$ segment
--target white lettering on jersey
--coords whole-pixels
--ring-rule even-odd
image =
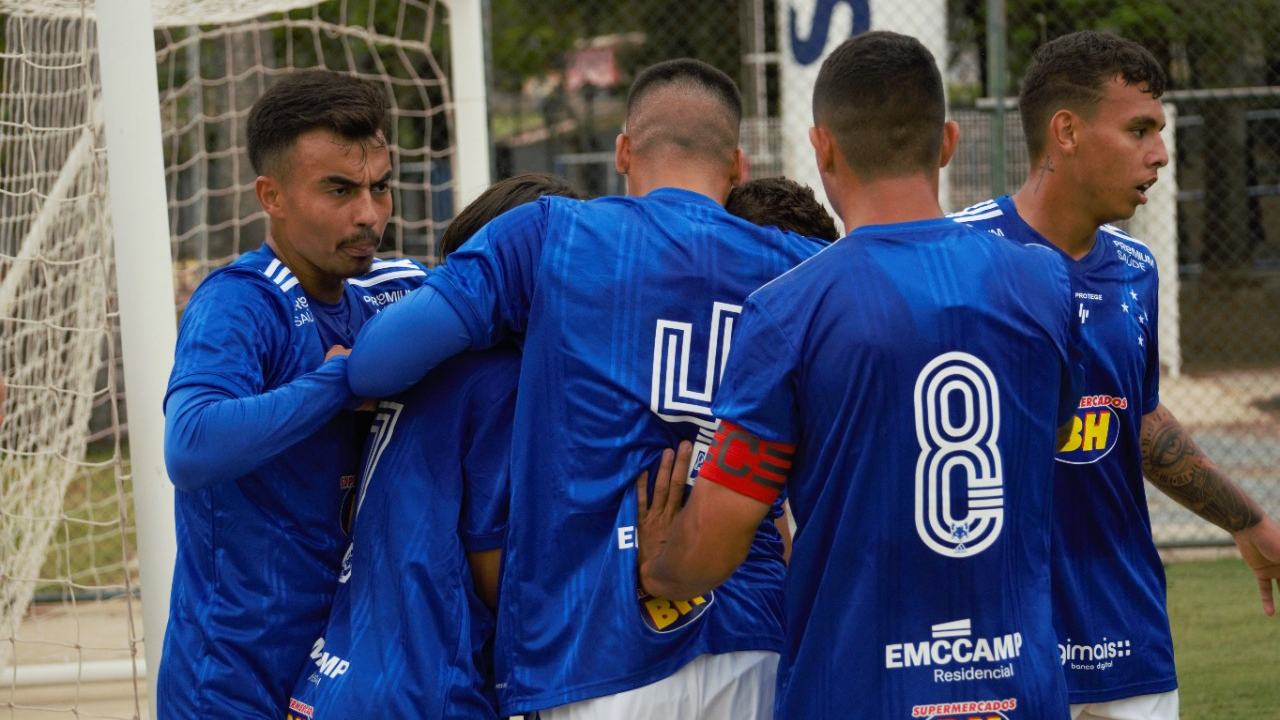
[[[1018,632],[987,638],[971,638],[971,621],[967,619],[933,626],[932,640],[889,644],[885,646],[885,668],[892,669],[920,666],[1002,662],[1019,658],[1023,639]]]
[[[325,642],[322,636],[314,644],[310,655],[318,669],[317,673],[331,678],[335,678],[349,670],[350,663],[333,654],[324,651]]]
[[[379,404],[370,431],[371,437],[361,478],[361,485],[352,522],[354,528],[354,518],[358,516],[369,485],[382,455],[392,438],[397,424],[403,410],[404,404],[383,400]]]
[[[928,363],[918,376],[914,393],[916,432],[921,450],[916,467],[915,518],[918,534],[928,547],[944,556],[959,557],[975,555],[990,546],[1000,534],[1004,518],[1001,454],[996,444],[999,434],[999,389],[989,368],[975,356],[960,351],[941,354]],[[967,511],[963,517],[955,517],[957,503],[953,502],[951,477],[958,471],[965,481]]]
[[[619,549],[630,549],[636,546],[635,526],[628,526],[626,527],[621,527],[617,529],[618,541],[618,545]]]
[[[714,436],[718,423],[711,411],[711,404],[729,353],[734,325],[741,312],[741,305],[718,302],[713,304],[706,365],[701,378],[691,381],[690,374],[694,328],[692,323],[659,319],[656,324],[651,387],[651,411],[665,422],[691,422],[699,428],[687,483],[691,484]],[[701,387],[690,387],[699,383]]]

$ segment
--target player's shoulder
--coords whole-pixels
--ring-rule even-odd
[[[1114,251],[1116,259],[1133,270],[1143,274],[1156,272],[1156,266],[1154,256],[1149,246],[1143,241],[1112,225],[1105,225],[1100,227],[1096,236],[1096,242],[1102,245],[1105,252],[1110,252]]]
[[[832,243],[818,241],[821,245],[807,245],[813,251],[795,265],[763,285],[749,296],[758,304],[770,304],[778,302],[791,302],[804,297],[812,297],[822,294],[821,288],[841,281],[845,274],[846,263],[834,260],[828,261],[828,257],[858,251],[858,246],[845,238]],[[815,239],[779,231],[777,232],[810,241]]]
[[[292,303],[291,294],[302,292],[298,278],[264,245],[257,250],[244,253],[230,264],[212,271],[201,283],[192,297],[191,304],[195,305],[204,302],[214,302],[225,310],[228,305]]]
[[[363,288],[413,288],[421,285],[425,282],[428,271],[423,264],[411,258],[399,258],[397,259],[375,259],[370,270],[366,274],[346,280],[351,285]]]
[[[980,224],[981,222],[1004,217],[1005,211],[997,200],[993,198],[976,204],[959,211],[948,213],[947,217],[954,221],[968,225],[973,224]]]

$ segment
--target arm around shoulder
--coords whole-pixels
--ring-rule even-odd
[[[430,369],[452,356],[472,347],[471,336],[463,319],[445,299],[429,284],[415,290],[377,314],[361,330],[350,356],[349,381],[352,392],[358,396],[372,398],[385,397],[405,391],[424,377]]]

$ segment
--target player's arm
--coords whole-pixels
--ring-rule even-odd
[[[1202,518],[1229,532],[1247,563],[1256,575],[1265,614],[1274,615],[1273,583],[1280,583],[1280,525],[1264,511],[1254,499],[1221,471],[1203,452],[1173,414],[1161,404],[1143,417],[1140,436],[1144,473],[1149,481],[1167,495]]]
[[[264,393],[236,395],[222,386],[196,380],[180,384],[169,392],[165,402],[165,429],[164,452],[168,474],[177,488],[190,491],[237,479],[257,469],[315,431],[355,398],[350,395],[347,386],[345,354],[331,350],[321,367],[287,384]]]
[[[782,489],[794,450],[792,446],[758,439],[730,422],[722,422],[708,455],[699,471],[699,478],[682,511],[678,500],[683,491],[678,479],[686,476],[691,449],[685,442],[673,458],[666,450],[654,488],[654,504],[649,506],[644,480],[638,482],[639,495],[640,577],[642,587],[651,594],[673,600],[683,600],[702,595],[724,582],[747,557],[755,533]],[[676,488],[671,488],[671,476],[678,478]]]
[[[349,381],[352,392],[361,397],[373,398],[390,396],[405,391],[427,375],[428,371],[450,357],[471,348],[473,341],[467,325],[446,299],[432,286],[426,285],[411,292],[398,301],[383,309],[365,324],[358,336],[350,356]]]
[[[352,391],[360,397],[382,397],[407,390],[440,362],[464,350],[478,350],[492,347],[508,334],[523,332],[532,300],[533,285],[547,226],[548,206],[545,200],[516,207],[482,227],[461,249],[450,254],[447,264],[430,273],[426,284],[380,312],[364,326],[353,348],[349,374]]]

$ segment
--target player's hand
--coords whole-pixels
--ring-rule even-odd
[[[324,358],[325,361],[337,356],[349,356],[351,352],[350,348],[338,344],[334,344],[327,352]]]
[[[637,534],[638,568],[658,556],[666,544],[672,522],[681,509],[683,503],[685,479],[688,475],[692,452],[692,444],[687,441],[681,443],[676,451],[670,449],[664,450],[654,484],[652,505],[649,501],[647,470],[637,477],[638,514],[636,530]]]
[[[1275,600],[1274,591],[1280,584],[1280,525],[1271,516],[1265,516],[1261,522],[1248,529],[1233,534],[1232,536],[1243,558],[1253,571],[1256,576],[1264,613],[1268,616],[1275,615]]]

